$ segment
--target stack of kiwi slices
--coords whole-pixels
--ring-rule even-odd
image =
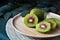
[[[25,16],[24,19],[24,23],[27,27],[32,28],[36,28],[36,31],[42,33],[44,33],[51,32],[51,31],[56,29],[59,24],[60,26],[60,20],[59,20],[55,18],[50,18],[46,19],[45,11],[44,11],[41,9],[37,8],[33,8],[30,12],[30,13]]]

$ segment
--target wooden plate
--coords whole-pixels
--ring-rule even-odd
[[[19,14],[15,16],[12,21],[12,26],[15,30],[15,31],[19,32],[19,33],[24,35],[27,36],[37,38],[43,38],[52,37],[59,36],[60,34],[60,29],[59,28],[49,33],[45,34],[40,33],[35,30],[35,28],[30,28],[26,27],[26,25],[24,23],[24,19],[21,15],[20,17],[20,14]]]

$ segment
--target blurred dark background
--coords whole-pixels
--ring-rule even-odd
[[[14,4],[17,6],[21,4],[27,4],[27,3],[32,5],[32,7],[36,7],[44,9],[42,10],[47,9],[45,10],[50,9],[47,11],[55,12],[59,10],[60,10],[59,6],[60,8],[60,0],[0,0],[0,7],[9,3],[13,3]],[[56,10],[55,11],[55,9],[56,9]]]
[[[17,14],[21,12],[23,17],[24,15],[25,17],[26,13],[28,13],[32,8],[36,7],[42,9],[47,12],[53,12],[60,15],[60,0],[0,0],[0,40],[9,40],[9,39],[6,34],[5,27],[6,24],[8,20],[9,19],[13,17]],[[60,38],[60,37],[56,37],[55,36],[54,40],[60,40],[59,38]],[[47,40],[47,39],[46,38],[46,40]],[[50,40],[51,40],[51,39],[50,38]],[[53,39],[52,38],[52,40],[53,40]]]

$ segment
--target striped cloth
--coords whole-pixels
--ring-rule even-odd
[[[6,32],[8,36],[10,39],[11,40],[35,40],[35,39],[24,36],[15,31],[11,26],[11,20],[13,19],[9,19],[9,20],[6,25]]]

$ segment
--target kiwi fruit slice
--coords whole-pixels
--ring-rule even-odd
[[[41,21],[45,18],[44,11],[42,9],[34,8],[30,11],[30,14],[34,14],[38,16],[37,17],[39,18],[39,21]]]
[[[55,21],[57,25],[60,25],[60,20],[56,18],[49,18],[48,21],[50,19]]]
[[[49,23],[45,21],[41,22],[36,25],[36,31],[43,33],[46,33],[50,31],[51,27],[50,23]]]
[[[38,17],[34,14],[27,14],[24,18],[24,24],[29,27],[35,27],[38,22]]]
[[[52,18],[50,19],[54,19],[57,25],[60,25],[60,20],[55,18]]]
[[[56,23],[54,20],[55,19],[50,18],[45,20],[45,21],[49,22],[51,25],[51,29],[55,29],[57,24]]]

